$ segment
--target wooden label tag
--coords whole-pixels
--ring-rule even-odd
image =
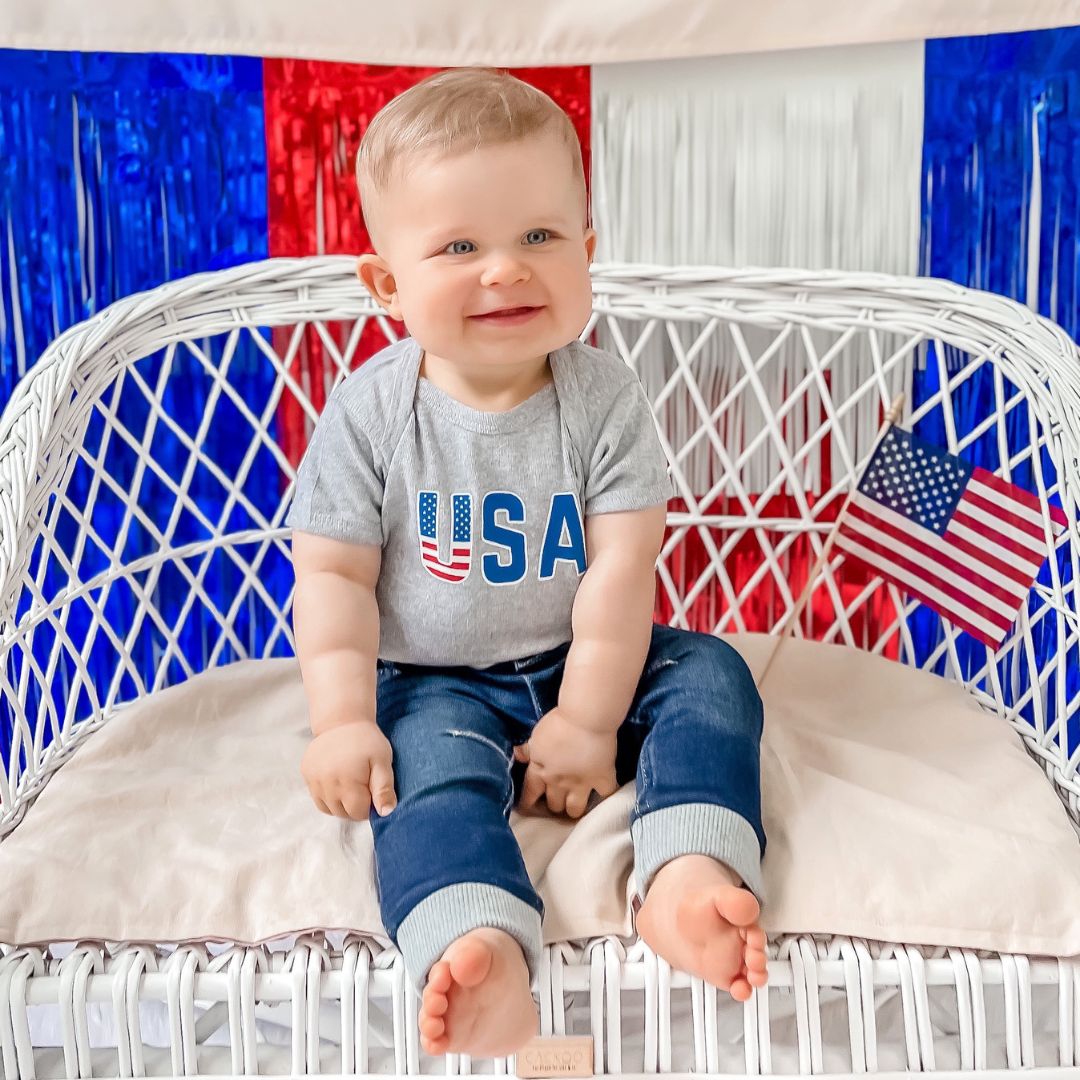
[[[593,1040],[591,1036],[536,1036],[516,1052],[516,1076],[523,1078],[569,1077],[593,1077]]]

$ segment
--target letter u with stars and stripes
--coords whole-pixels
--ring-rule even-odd
[[[469,574],[472,558],[472,530],[471,495],[458,493],[451,496],[452,516],[450,559],[444,562],[439,556],[439,494],[432,491],[420,491],[418,498],[418,521],[421,561],[430,574],[442,580],[456,583],[465,579]]]

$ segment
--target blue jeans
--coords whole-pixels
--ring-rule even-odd
[[[495,927],[510,933],[522,946],[534,984],[541,954],[543,905],[531,883],[508,818],[519,796],[526,766],[513,760],[513,746],[526,742],[539,718],[556,706],[569,642],[539,654],[481,669],[462,666],[422,666],[377,661],[377,722],[393,747],[397,806],[386,818],[371,813],[381,914],[388,935],[400,949],[413,984],[421,991],[430,968],[454,940],[476,927]],[[763,706],[747,664],[731,646],[712,635],[654,624],[650,646],[628,716],[618,730],[616,772],[620,785],[636,776],[636,800],[630,818],[638,896],[642,899],[660,866],[683,853],[706,854],[727,864],[760,899],[762,895],[760,863],[766,844],[760,812],[760,746]]]

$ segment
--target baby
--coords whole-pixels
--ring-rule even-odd
[[[410,332],[359,367],[332,391],[301,465],[290,514],[296,580],[294,630],[313,732],[301,769],[319,811],[372,824],[382,919],[421,997],[421,1044],[429,1054],[509,1055],[537,1032],[533,992],[541,952],[542,909],[509,826],[513,806],[578,817],[636,775],[636,802],[629,820],[635,858],[636,930],[659,956],[744,1000],[766,983],[765,935],[758,924],[763,850],[759,774],[762,703],[744,660],[713,635],[653,624],[655,573],[672,485],[644,388],[623,360],[579,341],[592,311],[590,265],[595,251],[579,144],[569,118],[548,96],[503,72],[461,68],[430,77],[384,106],[366,130],[356,162],[363,212],[376,254],[361,256],[357,275],[380,306]]]

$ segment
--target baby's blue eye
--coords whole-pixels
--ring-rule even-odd
[[[540,236],[546,238],[549,234],[547,230],[541,229],[536,229],[526,233],[526,239],[533,237]]]
[[[473,243],[470,241],[461,240],[455,241],[447,245],[447,251],[452,254],[467,254],[468,251],[458,250],[458,245],[469,245]]]

